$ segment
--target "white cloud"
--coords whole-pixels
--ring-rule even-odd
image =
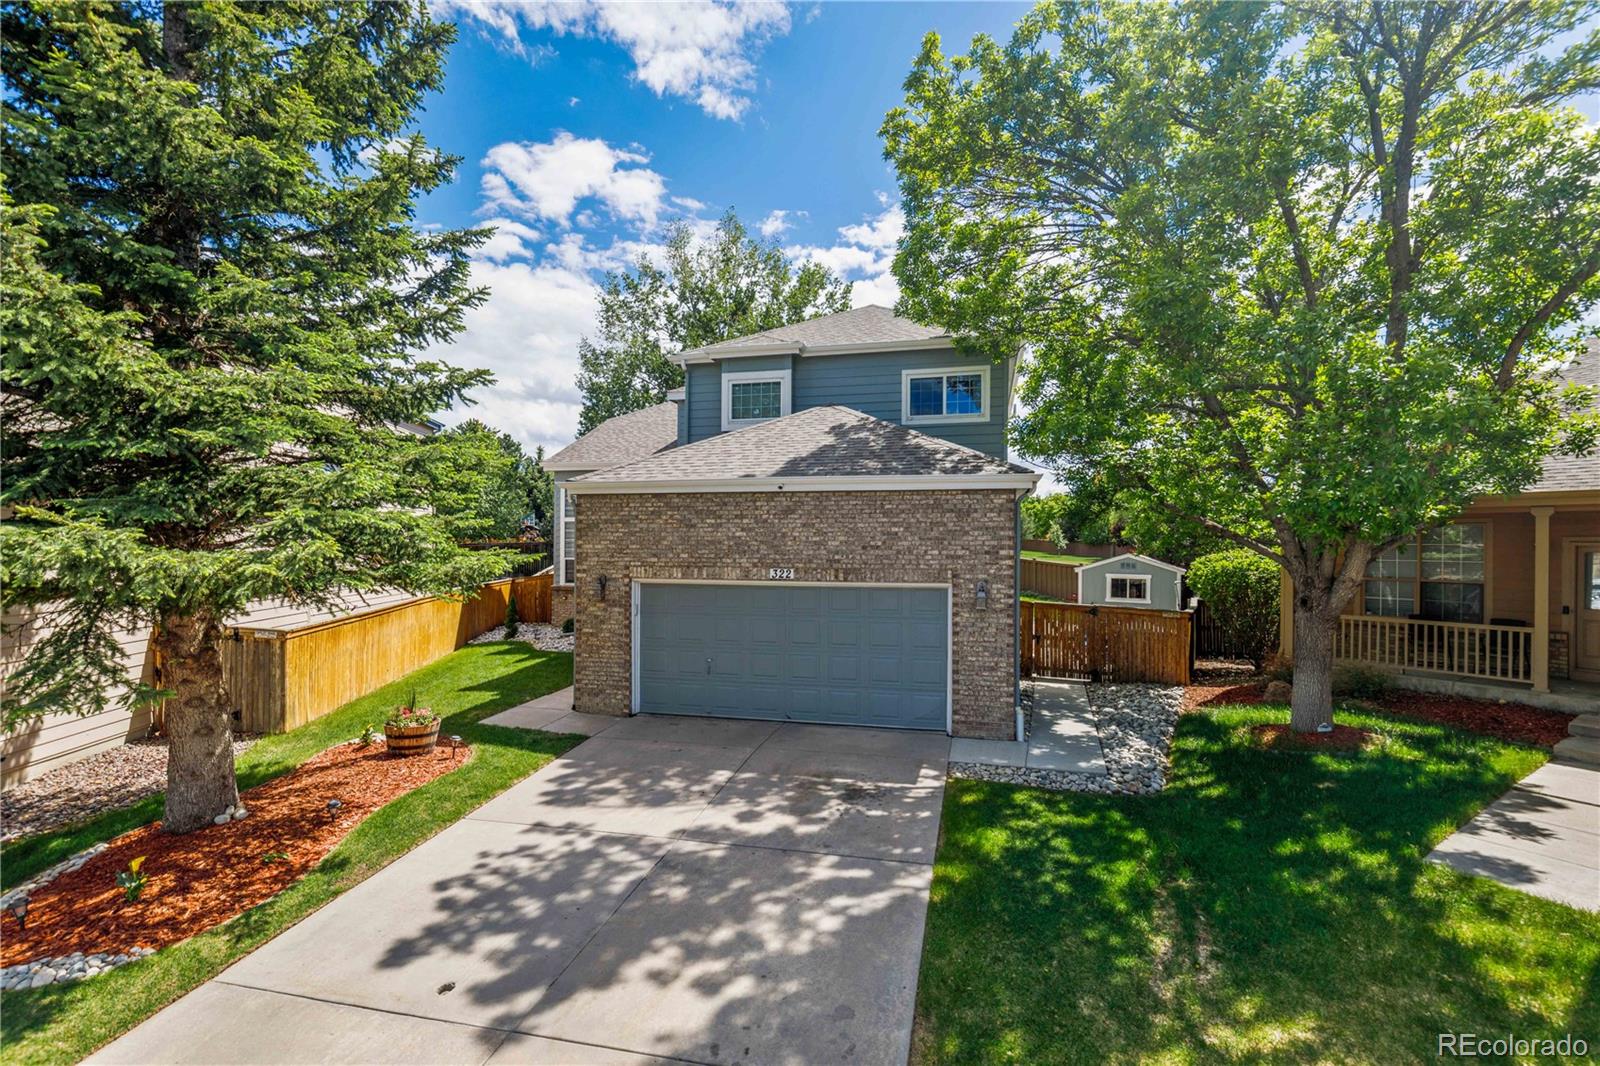
[[[494,234],[473,252],[473,257],[498,263],[514,258],[527,258],[533,253],[528,244],[542,239],[539,231],[514,220],[503,218],[493,218],[485,224],[494,228]]]
[[[493,385],[473,392],[474,406],[458,406],[441,417],[451,424],[472,416],[518,437],[530,453],[538,445],[552,451],[573,440],[582,400],[576,385],[578,338],[593,331],[596,308],[596,288],[587,271],[570,269],[558,263],[494,262],[480,257],[472,264],[472,284],[489,287],[491,295],[485,303],[467,313],[464,331],[436,353],[456,365],[492,370],[497,380]]]
[[[892,307],[899,297],[899,286],[892,273],[892,263],[898,241],[904,232],[905,218],[901,206],[880,192],[879,199],[882,209],[878,214],[866,216],[862,222],[841,227],[838,232],[839,241],[830,246],[792,246],[785,249],[791,257],[818,262],[841,277],[852,281],[852,304],[857,307],[873,304]]]
[[[645,165],[650,158],[641,151],[616,148],[601,139],[581,138],[561,130],[551,142],[503,142],[492,147],[481,162],[486,171],[480,182],[487,208],[530,217],[548,219],[567,227],[580,200],[596,200],[620,220],[652,226],[661,212],[665,195],[665,180]]]
[[[755,59],[767,41],[790,31],[790,8],[778,0],[700,0],[696,2],[612,3],[595,0],[440,0],[435,10],[460,21],[475,20],[481,30],[517,54],[537,59],[539,46],[529,44],[524,35],[539,32],[605,39],[625,49],[635,64],[635,78],[660,96],[670,95],[691,100],[714,118],[739,119],[752,104],[748,94],[757,83]]]
[[[789,219],[806,217],[807,213],[803,211],[778,209],[772,211],[756,225],[761,236],[772,239],[793,228],[794,223]]]

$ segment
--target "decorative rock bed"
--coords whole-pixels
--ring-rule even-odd
[[[1150,794],[1162,789],[1172,734],[1183,699],[1182,687],[1141,684],[1088,684],[1086,690],[1101,743],[1107,771],[1105,775],[951,762],[949,776],[1000,782],[1053,790],[1116,794]],[[1024,716],[1031,728],[1033,684],[1023,683]]]
[[[85,820],[106,811],[126,807],[166,788],[167,744],[165,738],[138,739],[45,773],[36,778],[0,792],[0,841],[9,841],[46,832]],[[233,754],[237,760],[258,738],[254,735],[234,734]]]
[[[153,954],[155,949],[135,947],[126,952],[117,954],[103,953],[86,955],[82,953],[48,958],[4,968],[0,973],[0,991],[40,988],[52,984],[88,978]]]
[[[575,634],[563,632],[560,627],[544,623],[519,623],[517,634],[513,639],[528,643],[541,650],[565,652],[573,652],[575,648]],[[470,640],[470,644],[481,644],[507,639],[504,626],[498,626]]]

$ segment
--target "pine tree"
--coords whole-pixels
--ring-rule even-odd
[[[54,628],[7,683],[6,722],[50,711],[94,712],[149,692],[122,693],[111,629],[137,621],[154,625],[170,746],[164,827],[192,831],[237,801],[228,701],[219,652],[226,619],[260,597],[331,605],[343,591],[396,587],[421,593],[463,592],[506,569],[507,557],[459,549],[434,504],[459,492],[471,453],[402,431],[488,379],[420,356],[426,346],[449,338],[484,294],[469,287],[467,255],[483,232],[421,230],[413,220],[416,197],[449,181],[457,163],[406,131],[426,92],[439,88],[453,27],[430,20],[421,4],[66,3],[6,5],[0,13],[6,179],[2,503],[15,513],[0,529],[6,606],[42,609]]]

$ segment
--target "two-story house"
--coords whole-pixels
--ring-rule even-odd
[[[870,306],[678,353],[687,383],[664,403],[609,420],[546,461],[557,486],[555,597],[576,619],[575,708],[583,712],[687,714],[935,730],[958,736],[1009,739],[1018,737],[1016,620],[1019,502],[1040,476],[1007,461],[1006,424],[1014,367],[959,350],[949,335]]]

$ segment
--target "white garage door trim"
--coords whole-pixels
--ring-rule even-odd
[[[774,580],[770,581],[746,580],[632,578],[630,585],[630,714],[640,714],[640,587],[645,584],[760,586],[842,587],[847,588],[943,589],[946,594],[946,735],[953,735],[953,666],[955,655],[953,639],[953,587],[950,583],[839,582]]]

